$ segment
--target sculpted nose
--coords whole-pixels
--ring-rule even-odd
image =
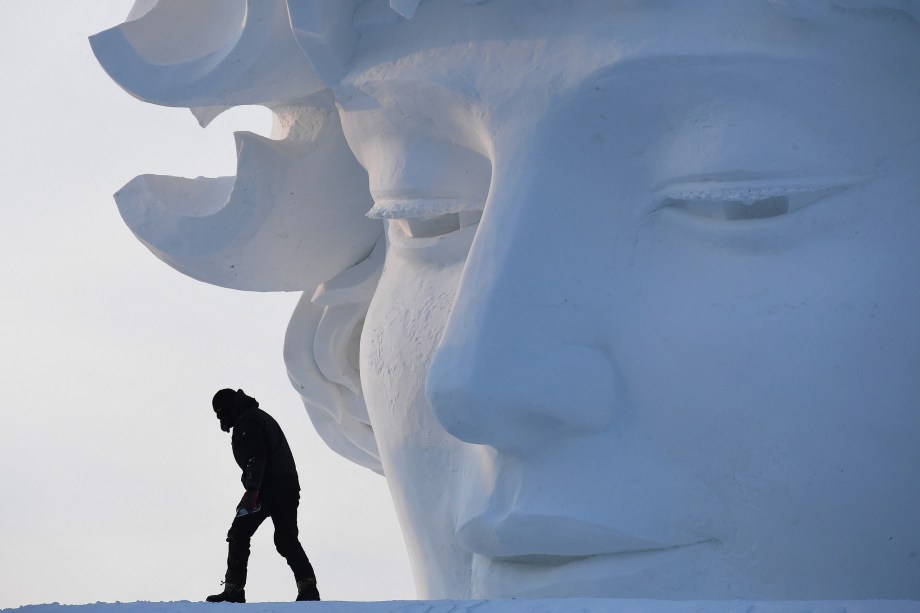
[[[554,438],[590,433],[607,426],[614,414],[618,389],[613,366],[604,350],[572,345],[534,349],[508,339],[480,338],[455,344],[448,337],[438,350],[429,370],[426,386],[428,400],[437,419],[450,434],[466,442],[487,445],[506,451],[521,451]]]
[[[558,200],[570,185],[539,170],[545,167],[519,152],[543,150],[526,144],[508,146],[502,152],[507,160],[493,176],[487,204],[463,272],[451,313],[426,377],[426,396],[434,415],[449,433],[464,441],[515,453],[556,438],[590,434],[609,425],[622,403],[623,388],[608,347],[609,289],[604,283],[588,282],[607,253],[601,241],[581,241],[579,222],[560,223]]]

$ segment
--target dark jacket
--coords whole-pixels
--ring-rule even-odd
[[[268,500],[300,489],[295,463],[288,443],[278,423],[266,412],[258,408],[251,407],[243,410],[233,423],[232,448],[235,459],[243,472],[241,479],[243,486],[248,490],[259,490],[259,499]]]

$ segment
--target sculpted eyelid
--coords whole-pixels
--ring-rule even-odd
[[[736,222],[775,218],[794,213],[856,184],[870,180],[872,176],[846,176],[834,175],[737,179],[735,175],[721,179],[713,176],[691,178],[670,182],[657,190],[657,196],[651,204],[651,211],[669,209],[696,218]]]
[[[873,176],[831,175],[820,176],[765,178],[735,180],[706,177],[697,177],[670,181],[656,191],[658,196],[656,200],[660,203],[670,200],[692,201],[701,200],[751,202],[767,198],[842,189],[870,180]]]
[[[412,239],[440,237],[471,226],[478,224],[482,214],[482,203],[472,203],[468,199],[440,197],[432,198],[411,198],[399,197],[381,198],[379,194],[375,194],[375,206],[365,215],[370,218],[385,220],[407,238]]]
[[[379,196],[375,195],[375,204],[365,215],[372,219],[398,219],[423,218],[468,211],[477,211],[482,209],[482,203],[473,203],[466,199],[454,198],[408,197]]]

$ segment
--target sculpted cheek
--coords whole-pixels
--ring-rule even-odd
[[[370,308],[362,337],[361,356],[361,371],[371,417],[386,415],[390,419],[417,421],[429,410],[424,398],[424,383],[427,370],[444,328],[453,303],[462,262],[446,267],[424,265],[411,261],[390,250],[384,272]],[[380,424],[385,429],[393,424]]]

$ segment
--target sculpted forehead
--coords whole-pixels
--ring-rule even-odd
[[[576,149],[569,157],[602,145],[611,148],[592,159],[621,163],[636,148],[654,154],[650,139],[661,138],[666,144],[657,163],[648,162],[665,175],[737,170],[787,174],[799,167],[818,174],[859,173],[902,138],[918,132],[915,107],[920,103],[920,81],[903,76],[920,74],[920,28],[909,16],[838,12],[813,22],[790,18],[763,1],[704,0],[693,3],[582,1],[571,3],[525,3],[503,0],[472,6],[452,0],[423,2],[413,19],[364,26],[354,66],[337,94],[348,142],[369,173],[371,193],[379,202],[412,192],[437,193],[456,202],[447,208],[458,209],[483,199],[489,186],[489,162],[469,155],[470,150],[502,167],[495,149],[515,148],[542,123],[542,131],[565,132],[581,125],[591,132],[583,143],[575,133],[566,138]],[[531,144],[536,155],[550,155],[560,147],[538,139]],[[853,117],[872,119],[854,126]],[[682,160],[674,169],[668,160]]]
[[[886,55],[903,62],[920,56],[920,31],[915,20],[895,11],[881,20],[865,12],[837,10],[817,20],[792,19],[763,1],[702,0],[690,3],[590,0],[573,2],[499,0],[473,5],[450,0],[430,0],[423,2],[411,20],[356,19],[361,34],[351,71],[342,82],[345,105],[352,87],[369,93],[382,83],[421,80],[446,86],[473,101],[486,99],[493,108],[522,97],[557,96],[581,84],[587,75],[613,64],[651,56],[735,56],[741,54],[870,64]]]

